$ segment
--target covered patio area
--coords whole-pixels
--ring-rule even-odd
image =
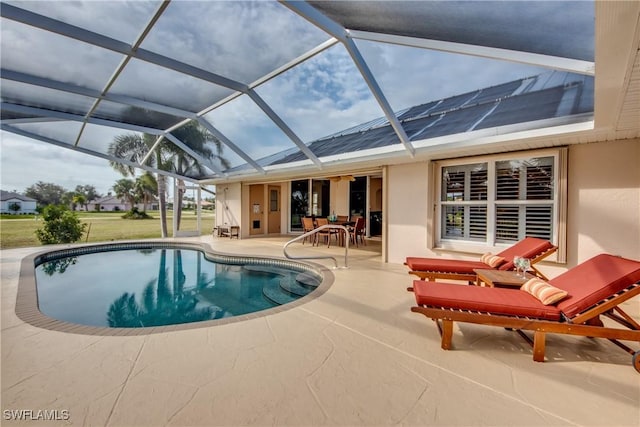
[[[156,426],[221,425],[605,425],[636,426],[640,415],[640,386],[629,355],[606,341],[555,335],[548,336],[546,363],[533,363],[531,347],[515,333],[498,328],[461,324],[454,331],[455,350],[442,351],[436,326],[422,316],[410,312],[414,297],[404,289],[412,282],[404,265],[382,262],[374,244],[350,249],[349,269],[330,270],[335,280],[327,292],[306,303],[276,314],[217,326],[138,336],[94,336],[51,331],[27,325],[15,316],[15,300],[21,259],[43,248],[18,249],[2,251],[2,375],[3,425],[43,425],[42,420],[11,421],[9,410],[56,411],[60,419],[46,425]],[[281,256],[286,237],[274,237],[235,240],[205,236],[184,241],[203,241],[223,253]],[[344,248],[300,245],[291,250],[297,254],[320,253],[341,257]],[[627,302],[624,310],[636,317],[640,311],[640,300]],[[329,269],[333,263],[321,261]]]

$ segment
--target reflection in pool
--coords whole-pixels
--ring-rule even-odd
[[[263,259],[252,263],[250,259],[242,264],[231,264],[228,260],[212,262],[201,251],[181,248],[146,248],[87,253],[48,260],[36,266],[36,278],[39,310],[44,314],[56,319],[84,325],[133,328],[189,323],[240,315],[263,310],[291,302],[313,291],[321,282],[321,276],[312,270],[290,265],[284,266],[277,260],[270,264]]]

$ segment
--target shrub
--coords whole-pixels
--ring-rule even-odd
[[[74,243],[80,240],[88,224],[81,223],[76,213],[69,210],[66,206],[58,205],[50,205],[45,207],[42,213],[44,224],[43,228],[37,229],[35,233],[39,241],[43,244]]]
[[[124,219],[151,219],[154,217],[152,217],[145,212],[140,212],[137,207],[133,207],[133,208],[121,217]]]

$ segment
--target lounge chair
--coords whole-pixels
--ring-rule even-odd
[[[640,373],[640,351],[635,351],[617,340],[640,341],[640,324],[620,308],[620,304],[640,294],[640,262],[602,253],[569,270],[547,283],[569,294],[556,304],[545,305],[529,293],[519,289],[493,288],[414,280],[413,287],[407,289],[414,293],[417,305],[411,308],[412,312],[420,313],[435,321],[442,337],[441,347],[446,350],[451,349],[453,326],[454,322],[472,323],[514,329],[532,345],[534,361],[543,362],[545,355],[545,335],[549,333],[566,334],[598,338],[606,338],[633,355],[632,362],[636,370]],[[605,326],[601,319],[602,315],[629,329]],[[533,331],[533,340],[524,331]]]
[[[497,256],[504,258],[504,262],[496,267],[492,267],[482,261],[446,259],[418,257],[407,257],[405,263],[410,269],[409,273],[417,276],[424,280],[450,279],[457,280],[463,280],[471,282],[476,280],[474,269],[484,269],[495,268],[501,270],[514,270],[513,258],[519,256],[530,259],[533,272],[540,278],[547,279],[534,265],[556,251],[557,247],[547,240],[533,237],[527,237],[497,254]]]

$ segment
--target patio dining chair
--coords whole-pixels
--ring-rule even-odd
[[[607,254],[601,254],[586,261],[547,282],[533,277],[533,287],[526,284],[520,289],[495,288],[414,280],[413,286],[407,289],[415,294],[416,305],[411,310],[434,320],[441,335],[441,349],[451,350],[454,322],[459,322],[501,327],[515,330],[533,346],[533,361],[543,362],[545,358],[545,339],[547,333],[575,335],[594,338],[606,338],[632,355],[632,364],[640,373],[640,350],[634,351],[619,340],[640,342],[640,323],[622,310],[620,304],[640,294],[640,262]],[[606,326],[602,320],[602,316],[628,329]],[[532,339],[523,331],[533,331]],[[544,299],[556,295],[555,301]]]
[[[338,230],[336,229],[328,228],[321,230],[316,233],[317,238],[315,243],[318,244],[321,237],[327,243],[327,247],[330,247],[331,242],[331,238],[335,236],[337,241],[338,237]],[[329,225],[329,222],[327,218],[323,218],[319,217],[320,218],[316,218],[316,225],[318,228],[324,225]]]
[[[354,227],[351,228],[350,233],[350,238],[353,243],[355,243],[356,247],[358,246],[358,238],[363,245],[366,245],[364,238],[365,232],[365,222],[363,217],[357,217],[355,223]]]
[[[303,217],[302,220],[303,229],[303,233],[307,233],[311,231],[315,228],[314,225],[313,219],[309,217]],[[313,244],[315,244],[316,239],[316,235],[310,235],[312,236],[307,236],[303,238],[303,244],[308,239]]]

